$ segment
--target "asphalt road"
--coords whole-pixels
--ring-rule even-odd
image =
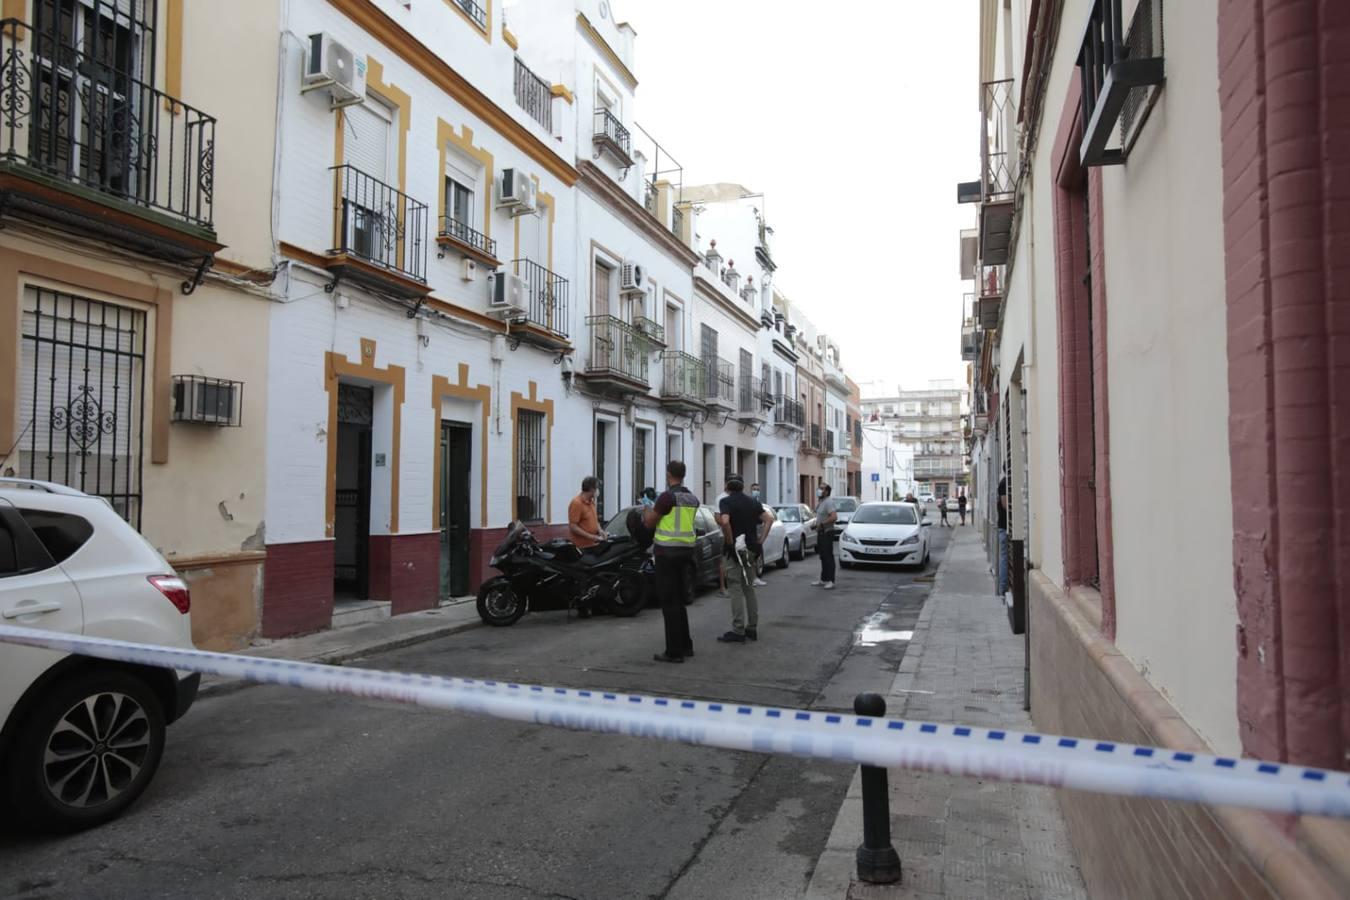
[[[0,833],[0,896],[12,898],[465,898],[791,898],[803,895],[853,773],[845,766],[472,718],[265,686],[202,700],[170,733],[164,762],[150,790],[126,816],[96,831],[53,839]],[[650,661],[663,644],[660,611],[648,610],[634,619],[567,620],[564,613],[531,614],[510,629],[480,628],[360,661],[368,667],[848,711],[856,692],[889,688],[949,533],[934,527],[932,561],[927,571],[841,570],[838,589],[827,593],[808,585],[819,569],[815,556],[765,576],[758,643],[722,646],[714,638],[729,627],[729,605],[710,591],[690,609],[697,656],[680,667]]]

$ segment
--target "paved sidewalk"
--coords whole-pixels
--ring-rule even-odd
[[[474,601],[462,601],[443,605],[437,608],[319,632],[295,638],[272,640],[259,639],[252,647],[237,652],[244,655],[275,659],[299,660],[331,664],[336,664],[438,638],[479,626],[481,622]],[[213,676],[204,676],[199,696],[216,695],[247,687],[249,682]]]
[[[898,770],[890,772],[892,839],[902,861],[903,879],[900,885],[878,886],[854,882],[854,853],[862,838],[861,782],[856,775],[812,880],[809,898],[972,898],[1076,900],[1087,896],[1053,789]],[[886,701],[889,717],[1029,731],[1035,729],[1023,706],[1024,637],[1012,635],[1003,606],[993,594],[987,563],[974,528],[958,528]]]

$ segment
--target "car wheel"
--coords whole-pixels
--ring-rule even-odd
[[[41,830],[71,831],[92,827],[111,820],[133,803],[149,785],[161,759],[165,742],[165,716],[158,696],[143,679],[120,670],[91,670],[52,686],[15,731],[15,741],[6,763],[6,789],[18,818]]]
[[[776,564],[779,569],[787,569],[790,564],[790,559],[789,548],[785,542],[780,558],[776,562]]]
[[[503,576],[489,580],[481,586],[477,599],[477,611],[484,623],[498,627],[511,626],[522,617],[526,610],[525,598],[513,589],[508,579]]]
[[[804,559],[805,555],[805,539],[799,536],[796,548],[792,552],[792,558],[799,561]]]
[[[755,578],[762,578],[765,568],[763,555],[761,555],[756,559],[755,574]]]

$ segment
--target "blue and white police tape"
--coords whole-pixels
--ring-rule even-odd
[[[0,625],[0,642],[245,680],[595,732],[655,738],[726,749],[781,754],[985,779],[1304,814],[1350,818],[1350,777],[1348,773],[1088,739],[810,711],[451,677],[387,672],[166,647]]]

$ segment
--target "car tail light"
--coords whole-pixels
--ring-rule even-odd
[[[158,590],[183,614],[187,614],[190,609],[190,592],[188,587],[182,579],[176,576],[150,576],[147,580]]]

